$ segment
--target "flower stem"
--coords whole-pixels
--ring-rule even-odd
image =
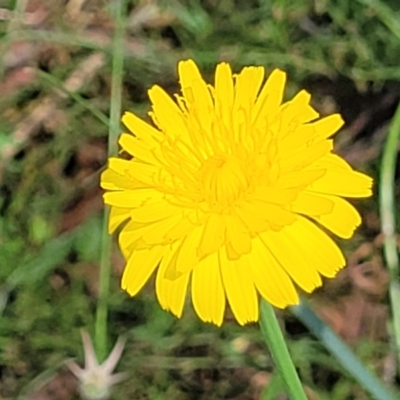
[[[400,363],[400,310],[399,306],[400,302],[399,267],[399,260],[395,227],[396,223],[395,218],[396,214],[394,192],[394,180],[396,168],[397,153],[397,149],[400,133],[400,104],[399,104],[389,130],[389,132],[384,149],[381,166],[380,183],[380,206],[381,228],[384,239],[384,255],[390,278],[389,291],[393,321],[393,330],[396,348],[397,359],[399,369]]]
[[[115,8],[115,30],[113,42],[111,94],[110,119],[108,142],[108,155],[112,156],[117,154],[117,139],[120,132],[121,96],[123,70],[124,52],[124,21],[126,2],[125,0],[118,0],[113,3]],[[99,289],[99,298],[96,311],[95,332],[95,344],[97,356],[100,362],[106,357],[108,348],[107,341],[108,325],[107,327],[108,311],[108,302],[110,282],[111,264],[110,260],[112,247],[111,242],[111,238],[107,231],[109,212],[109,207],[105,206],[102,238],[102,248],[100,266]]]
[[[260,323],[261,331],[268,346],[274,361],[276,363],[278,370],[282,377],[286,387],[289,396],[291,400],[308,400],[297,373],[290,355],[287,346],[273,308],[270,304],[263,300],[261,302]]]

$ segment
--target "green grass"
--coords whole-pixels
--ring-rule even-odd
[[[2,80],[0,103],[0,399],[25,398],[57,378],[68,376],[63,362],[72,356],[82,360],[80,329],[87,329],[96,342],[100,357],[104,358],[119,335],[127,334],[128,342],[118,370],[130,373],[129,379],[115,387],[113,399],[251,399],[261,395],[263,383],[271,382],[264,394],[271,399],[284,388],[256,325],[240,328],[231,320],[220,329],[200,323],[189,306],[181,321],[160,310],[150,284],[137,298],[129,299],[118,287],[123,265],[111,237],[103,235],[103,216],[98,186],[99,174],[106,162],[108,145],[110,154],[117,154],[116,137],[120,129],[119,116],[123,110],[132,110],[145,117],[149,107],[146,90],[156,82],[172,93],[177,90],[176,62],[189,56],[197,61],[207,79],[211,80],[216,63],[223,60],[231,63],[236,72],[244,65],[255,64],[285,69],[289,74],[288,96],[303,87],[316,87],[314,103],[323,115],[337,109],[348,114],[357,113],[338,137],[347,147],[363,143],[365,149],[371,149],[378,144],[375,121],[367,119],[366,129],[350,140],[345,139],[352,121],[364,110],[369,110],[366,98],[382,99],[386,93],[394,93],[400,82],[398,51],[400,44],[400,6],[396,0],[247,1],[181,0],[150,2],[137,2],[90,2],[72,18],[63,5],[48,0],[42,2],[47,16],[37,25],[23,23],[26,1],[1,2],[0,6],[16,12],[17,20],[0,21],[0,76]],[[285,314],[289,347],[303,383],[321,399],[369,398],[364,389],[323,347],[302,325]],[[386,323],[392,327],[390,341],[361,335],[351,345],[368,370],[385,379],[393,389],[399,391],[395,378],[398,372],[387,374],[384,359],[395,353],[390,342],[398,343],[396,319],[387,318]],[[350,256],[357,243],[373,242],[380,231],[373,222],[378,217],[379,203],[376,195],[362,209],[366,222],[354,241],[345,246]],[[392,171],[375,156],[367,162],[355,160],[355,165],[378,178],[381,167],[387,169],[385,194],[397,193],[397,179],[393,173],[396,143],[396,138],[391,142]],[[82,72],[82,65],[96,53],[105,59],[72,90],[64,86],[71,75]],[[57,106],[33,131],[31,118],[45,103],[48,96]],[[396,292],[398,272],[391,268],[390,295],[372,301],[390,306]],[[390,124],[394,110],[392,104],[381,117],[380,127]],[[30,57],[24,59],[17,46],[22,42],[29,47]],[[393,219],[396,210],[386,207],[380,199],[387,219]],[[26,68],[36,70],[34,79],[27,79]],[[341,295],[335,290],[328,299],[334,303]],[[392,123],[392,139],[398,132],[398,124]],[[72,391],[65,398],[76,398],[77,394]],[[120,45],[125,31],[126,46]],[[385,332],[384,324],[375,328]],[[25,136],[15,135],[23,129]]]

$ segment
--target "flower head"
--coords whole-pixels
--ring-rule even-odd
[[[109,226],[110,233],[124,222],[119,238],[119,244],[127,263],[122,279],[122,287],[133,297],[142,287],[156,269],[156,292],[161,306],[180,318],[189,285],[194,309],[202,320],[221,325],[227,300],[238,322],[242,324],[259,319],[258,294],[280,309],[299,302],[296,286],[309,293],[322,284],[321,276],[334,277],[345,261],[341,251],[327,233],[326,229],[343,238],[350,238],[361,220],[357,210],[342,197],[366,197],[371,195],[372,178],[353,170],[342,158],[333,153],[332,135],[342,126],[343,120],[337,113],[319,120],[319,115],[310,105],[310,94],[302,90],[291,101],[283,102],[286,74],[280,70],[273,70],[264,84],[264,67],[247,67],[234,76],[229,65],[223,62],[216,67],[214,86],[206,84],[193,60],[179,62],[181,94],[175,96],[175,101],[157,85],[148,90],[153,109],[150,115],[155,127],[129,112],[121,119],[131,133],[122,133],[119,144],[133,159],[110,158],[108,167],[101,177],[105,203],[111,206]]]

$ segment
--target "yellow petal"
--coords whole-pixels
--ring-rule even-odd
[[[130,177],[142,183],[142,185],[152,186],[156,185],[160,176],[162,170],[158,167],[145,163],[143,163],[134,159],[130,163],[130,167],[128,173]]]
[[[127,208],[113,207],[111,207],[109,216],[108,227],[108,233],[113,233],[117,228],[120,225],[129,218],[130,218],[130,213],[131,209]]]
[[[103,189],[112,190],[133,189],[137,187],[138,183],[139,182],[129,175],[129,170],[131,166],[131,162],[126,160],[118,159],[120,158],[111,157],[108,161],[108,167],[101,175],[101,186]]]
[[[140,223],[150,223],[167,218],[171,217],[178,214],[183,215],[184,209],[180,208],[182,207],[175,206],[164,200],[155,201],[155,199],[152,199],[153,201],[145,204],[131,211],[131,215],[134,220]]]
[[[231,125],[233,104],[234,100],[234,88],[233,83],[232,72],[228,63],[222,63],[217,66],[216,70],[215,81],[215,108],[216,112],[222,119],[226,127],[230,127]]]
[[[225,252],[220,250],[219,254],[223,283],[228,301],[232,311],[236,319],[241,326],[247,323],[257,321],[259,316],[258,298],[254,283],[249,272],[251,269],[248,256],[242,256],[237,260],[228,260]]]
[[[176,262],[176,272],[179,274],[190,272],[194,266],[198,264],[199,260],[198,251],[199,245],[203,231],[202,227],[195,227],[186,237],[183,241],[181,246],[179,250]]]
[[[264,78],[265,71],[263,67],[246,67],[236,76],[235,85],[235,93],[234,108],[234,112],[242,108],[249,111],[246,112],[249,114],[251,109],[254,104]]]
[[[311,192],[303,191],[298,194],[296,199],[291,204],[291,210],[294,212],[310,216],[316,216],[325,215],[332,212],[334,208],[334,203],[331,199],[321,195]]]
[[[315,165],[321,167],[321,168],[332,169],[336,169],[343,170],[352,171],[352,167],[341,157],[335,154],[330,153],[328,154],[327,154],[316,162]]]
[[[103,194],[104,202],[109,205],[118,207],[123,208],[134,208],[139,207],[145,203],[150,200],[154,201],[162,198],[162,194],[156,190],[151,188],[142,188],[140,189],[130,190],[110,192]]]
[[[284,149],[282,145],[282,157],[279,162],[282,174],[295,170],[303,169],[304,168],[319,160],[328,154],[333,148],[333,144],[331,140],[327,140],[311,145],[305,145],[300,148],[288,148]],[[322,165],[316,163],[315,168],[322,168]]]
[[[251,250],[251,242],[250,235],[248,230],[241,220],[235,215],[225,215],[226,233],[226,240],[232,247],[236,254],[240,255],[249,253]]]
[[[266,220],[271,227],[271,224],[282,226],[293,223],[296,219],[296,215],[292,212],[280,206],[257,200],[253,200],[252,205],[253,209],[258,215],[259,219]]]
[[[348,201],[336,196],[329,196],[325,195],[324,197],[333,203],[333,210],[329,213],[315,217],[315,220],[338,236],[346,239],[351,238],[355,230],[361,223],[361,218],[358,212]]]
[[[366,175],[355,171],[327,169],[325,174],[319,179],[314,182],[309,186],[308,190],[320,193],[348,197],[368,197],[372,195],[372,179]]]
[[[191,232],[192,232],[195,227],[195,226],[190,218],[191,212],[189,211],[173,228],[166,233],[166,239],[172,242],[178,239],[182,239]]]
[[[284,271],[282,267],[272,255],[269,250],[258,237],[253,239],[252,246],[252,251],[249,255],[249,262],[251,266],[251,270],[250,270],[253,281],[257,289],[266,301],[279,308],[284,308],[290,305],[294,305],[299,303],[299,298],[296,290],[288,274]]]
[[[314,120],[320,116],[309,104],[311,96],[307,91],[303,90],[298,93],[295,96],[290,102],[284,104],[281,108],[282,116],[282,120],[281,135],[285,136],[290,124],[294,123],[301,124]]]
[[[257,232],[261,232],[266,230],[270,228],[270,224],[264,216],[260,216],[258,212],[258,208],[254,207],[253,203],[247,202],[243,204],[242,203],[241,207],[236,210],[237,214],[241,219],[246,226],[250,234],[252,235]],[[260,208],[265,209],[264,205],[267,203],[260,203]],[[281,207],[273,206],[279,209]]]
[[[123,273],[121,284],[122,289],[127,291],[132,296],[136,295],[140,291],[156,268],[165,251],[164,246],[155,246],[150,249],[135,251],[133,253],[129,259]]]
[[[176,279],[172,280],[165,277],[166,271],[169,267],[169,264],[173,258],[179,246],[179,242],[170,247],[167,253],[161,261],[159,269],[156,278],[156,291],[159,302],[163,309],[171,312],[179,318],[181,317],[185,303],[188,281],[191,273],[183,274]]]
[[[110,157],[108,160],[108,168],[122,175],[125,175],[129,170],[131,165],[130,161],[114,157]]]
[[[177,105],[163,89],[156,85],[148,91],[153,107],[153,114],[151,114],[153,121],[159,128],[161,130],[170,137],[180,137],[184,138],[188,137],[188,133],[182,112]]]
[[[343,126],[344,122],[342,118],[339,114],[335,114],[328,116],[317,121],[311,124],[315,130],[316,135],[319,140],[322,140],[330,137],[333,135]]]
[[[169,230],[173,228],[177,224],[178,224],[181,218],[180,214],[176,214],[169,217],[153,223],[148,225],[143,229],[142,238],[146,243],[154,245],[162,243],[167,243],[166,235],[168,234]]]
[[[272,121],[275,117],[277,113],[282,102],[286,81],[286,73],[276,68],[270,75],[262,89],[254,107],[252,120],[255,125],[258,122],[263,120],[264,118],[268,118],[268,121]]]
[[[295,282],[299,286],[306,292],[312,292],[317,287],[321,286],[322,281],[315,265],[313,265],[312,260],[300,256],[297,251],[296,242],[292,242],[292,237],[287,229],[296,225],[296,221],[294,224],[283,227],[279,232],[272,231],[268,231],[260,234],[259,237],[265,245],[287,273]]]
[[[344,123],[342,117],[338,114],[334,114],[316,121],[302,125],[301,125],[296,129],[291,129],[287,131],[281,144],[284,147],[296,149],[305,145],[310,142],[315,144],[324,140],[330,137],[336,133]]]
[[[214,253],[200,261],[193,270],[191,286],[191,295],[194,308],[200,319],[206,322],[210,322],[216,324],[217,326],[221,326],[223,319],[225,308],[225,304],[226,300],[221,278],[221,274],[219,262],[218,253]]]
[[[121,175],[113,170],[109,168],[102,172],[100,180],[100,184],[102,189],[109,190],[119,190],[128,189],[126,190],[135,189],[136,185],[131,178],[125,175]]]
[[[253,193],[254,198],[262,201],[270,203],[279,205],[288,204],[292,202],[296,197],[298,192],[298,188],[281,188],[272,186],[268,186],[258,186],[255,190],[254,195]]]
[[[203,82],[201,93],[191,93],[187,99],[189,103],[195,103],[198,101],[201,103],[205,102],[209,105],[212,105],[211,97],[206,84],[203,79],[199,70],[197,66],[193,60],[189,59],[190,60],[184,60],[179,62],[178,67],[178,71],[180,80],[180,84],[183,92],[185,92],[186,88],[190,88],[194,84],[199,81]]]
[[[129,130],[131,132],[137,137],[144,141],[150,145],[157,145],[160,141],[163,135],[156,129],[138,117],[134,114],[130,112],[126,112],[121,119],[123,123]],[[126,148],[125,150],[129,152]]]
[[[345,260],[341,251],[331,238],[312,222],[300,216],[296,223],[284,228],[288,242],[292,244],[291,252],[295,254],[297,260],[303,260],[303,262],[308,264],[309,268],[317,271],[327,277],[334,277],[337,273],[345,264]]]
[[[314,139],[316,136],[316,131],[313,125],[315,123],[310,123],[308,124],[300,125],[294,129],[287,130],[282,136],[280,144],[282,147],[282,149],[289,149],[292,151],[300,148],[304,148],[307,143],[314,143]],[[282,155],[285,156],[285,151],[282,151]]]
[[[229,242],[226,242],[225,247],[226,255],[229,260],[235,260],[239,259],[241,255],[236,252],[232,246],[233,245]]]
[[[145,231],[150,227],[141,225],[139,227],[135,221],[130,220],[127,224],[124,225],[118,237],[119,247],[125,259],[129,259],[129,258],[132,253],[136,248],[136,244],[142,236]]]
[[[179,223],[180,215],[176,215],[150,224],[138,224],[136,221],[132,220],[124,226],[119,236],[119,245],[122,251],[129,255],[130,252],[136,247],[138,241],[141,241],[148,245],[166,244],[170,242],[166,237],[166,235],[175,225]]]
[[[138,160],[151,164],[155,165],[160,166],[162,165],[156,157],[155,158],[154,146],[148,144],[144,141],[134,137],[133,135],[127,134],[122,134],[119,139],[119,143],[121,147],[131,155],[135,157]]]
[[[281,188],[302,188],[308,186],[322,177],[326,174],[326,170],[320,169],[311,169],[309,170],[291,171],[286,173],[279,177],[277,182],[277,186]]]
[[[199,246],[197,251],[198,257],[202,259],[206,256],[215,252],[221,247],[224,241],[225,237],[225,224],[223,216],[218,214],[213,213],[209,215],[207,220],[205,224]]]
[[[185,60],[187,61],[182,61],[178,64],[178,68],[181,86],[188,108],[189,112],[194,112],[200,119],[200,123],[207,132],[211,127],[213,104],[210,92],[197,67],[193,60]]]

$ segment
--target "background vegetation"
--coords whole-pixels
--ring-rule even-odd
[[[92,334],[97,301],[103,215],[99,175],[106,162],[116,1],[94,0],[0,0],[0,399],[64,400],[78,398],[76,380],[63,363],[72,356],[82,362],[81,328]],[[176,63],[179,59],[194,58],[210,81],[217,61],[229,61],[237,72],[244,65],[254,64],[285,69],[289,75],[288,97],[301,87],[313,92],[314,106],[324,115],[339,110],[346,120],[346,126],[337,136],[337,150],[355,167],[377,177],[380,169],[382,147],[400,95],[400,3],[396,0],[140,0],[126,3],[122,108],[145,116],[149,108],[146,90],[156,82],[172,93],[177,91]],[[123,333],[128,341],[118,369],[129,373],[128,379],[115,387],[112,399],[208,399],[279,399],[282,386],[256,326],[238,327],[228,314],[222,329],[200,323],[189,307],[180,321],[162,311],[155,300],[151,283],[137,298],[131,299],[118,288],[123,262],[116,248],[112,256],[111,293],[108,306],[110,343]],[[351,243],[343,243],[348,259],[348,268],[311,298],[314,310],[344,338],[367,365],[388,384],[398,388],[396,356],[390,341],[391,320],[388,310],[388,275],[381,258],[382,236],[380,232],[377,197],[360,203],[364,223]],[[281,314],[296,364],[311,399],[365,399],[369,397],[290,313]]]

